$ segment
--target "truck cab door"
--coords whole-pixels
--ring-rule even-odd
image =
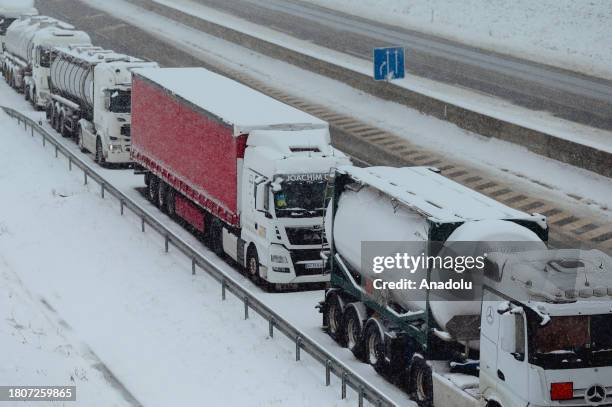
[[[499,334],[499,315],[496,311],[499,305],[504,300],[490,291],[485,289],[483,293],[483,297],[481,317],[480,359],[480,371],[479,376],[480,380],[480,392],[486,398],[496,393],[498,379],[497,376],[497,353]]]
[[[528,396],[528,377],[527,348],[527,339],[526,335],[527,329],[526,320],[523,309],[518,307],[513,310],[503,313],[499,318],[499,336],[497,356],[497,393],[500,399],[502,405],[511,406],[526,405]]]

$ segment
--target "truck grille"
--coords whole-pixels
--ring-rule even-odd
[[[287,227],[286,231],[289,241],[291,245],[319,245],[323,244],[323,231],[321,227]]]
[[[321,249],[312,249],[310,250],[291,250],[290,253],[293,264],[295,269],[296,277],[308,275],[318,275],[323,274],[325,268],[307,268],[307,264],[300,264],[300,262],[307,261],[321,261]]]

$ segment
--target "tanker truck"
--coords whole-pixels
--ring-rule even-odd
[[[515,210],[452,181],[430,168],[341,167],[330,177],[325,229],[330,249],[322,253],[331,276],[330,286],[318,307],[323,315],[323,326],[330,336],[376,370],[405,387],[413,399],[421,406],[486,406],[490,407],[588,405],[599,396],[599,403],[612,395],[611,342],[612,305],[609,261],[585,260],[589,254],[547,250],[548,229],[545,217]],[[449,266],[451,276],[457,276],[457,269],[437,261],[448,257],[467,265],[467,254],[473,257],[467,271],[456,282],[442,279]],[[402,252],[414,262],[421,258],[420,269],[413,273],[394,262]],[[510,258],[523,265],[514,272],[507,272]],[[553,339],[565,331],[572,333],[557,344]],[[532,261],[521,261],[521,256],[534,257]],[[375,266],[385,264],[384,272]]]
[[[82,31],[75,30],[73,26],[50,17],[42,16],[24,16],[11,25],[7,31],[5,40],[4,65],[5,77],[10,85],[25,95],[26,100],[30,100],[37,109],[43,109],[49,100],[49,85],[48,81],[50,70],[50,54],[53,47],[74,44],[91,45],[89,35]]]
[[[255,283],[273,289],[326,284],[330,277],[324,271],[320,253],[324,244],[322,233],[326,176],[332,168],[351,163],[345,155],[331,146],[328,123],[230,79],[201,68],[136,69],[133,78],[133,157],[139,173],[144,173],[149,199],[170,216],[189,226],[219,256],[232,258]]]
[[[9,26],[22,15],[35,15],[39,13],[34,6],[34,0],[0,0],[0,63],[2,63],[4,59],[2,53],[4,50],[4,43],[6,32]]]
[[[47,119],[57,131],[65,137],[73,137],[83,152],[94,152],[95,161],[101,165],[130,163],[131,137],[131,90],[132,70],[136,68],[157,67],[157,63],[147,61],[94,46],[57,47],[52,51],[50,68],[51,92],[51,99],[46,108]]]

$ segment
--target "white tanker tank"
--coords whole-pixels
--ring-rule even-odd
[[[444,257],[444,249],[452,249],[456,254],[472,255],[498,249],[493,242],[504,242],[504,250],[538,250],[547,248],[542,240],[548,235],[545,218],[540,215],[530,215],[513,209],[446,178],[429,168],[422,167],[400,168],[373,167],[369,168],[345,167],[338,171],[336,186],[337,190],[335,210],[327,209],[325,225],[326,240],[333,243],[334,250],[356,275],[361,276],[362,289],[378,303],[392,303],[400,305],[406,311],[426,310],[425,298],[415,298],[413,290],[395,289],[367,290],[366,286],[377,279],[386,282],[400,282],[406,279],[418,281],[426,276],[425,269],[413,274],[407,269],[402,270],[396,269],[375,274],[371,265],[363,266],[362,242],[383,242],[375,256],[393,256],[397,253],[407,253],[414,256],[439,254]],[[475,315],[480,313],[480,301],[448,301],[447,294],[437,302],[435,292],[430,291],[429,309],[440,328],[446,330],[448,322],[457,315]],[[444,242],[442,248],[438,243],[436,253],[427,252],[433,241]],[[431,281],[437,281],[435,268],[431,276]],[[484,242],[477,244],[465,244],[461,242]],[[518,242],[510,248],[507,242]],[[468,250],[472,253],[456,253]],[[408,245],[404,242],[414,242]]]
[[[13,23],[6,32],[3,69],[8,82],[16,89],[25,91],[26,99],[31,100],[38,108],[46,105],[49,94],[49,86],[48,81],[51,50],[55,47],[75,44],[90,45],[91,41],[87,33],[77,30],[71,25],[47,16],[22,16],[19,20]]]

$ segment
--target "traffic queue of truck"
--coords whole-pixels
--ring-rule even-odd
[[[235,261],[255,283],[270,289],[326,283],[325,298],[319,305],[324,327],[331,337],[382,374],[401,382],[420,406],[603,406],[612,404],[612,290],[610,257],[596,250],[553,250],[547,248],[548,227],[544,216],[517,211],[443,177],[431,168],[354,167],[346,155],[331,145],[329,124],[225,77],[200,68],[158,68],[158,64],[93,46],[88,35],[57,19],[37,15],[27,1],[21,11],[0,8],[0,39],[2,43],[2,74],[7,81],[38,109],[45,109],[48,122],[64,137],[72,137],[83,152],[91,152],[100,165],[131,164],[137,174],[144,174],[147,198],[166,214],[193,230],[215,253]],[[377,273],[363,261],[368,242],[386,242],[386,250],[400,252],[397,242],[415,242],[414,256],[460,255],[475,248],[486,254],[480,287],[467,299],[446,298],[427,285],[420,297],[399,286],[415,276],[409,272]],[[442,266],[423,266],[425,282],[440,280]]]

